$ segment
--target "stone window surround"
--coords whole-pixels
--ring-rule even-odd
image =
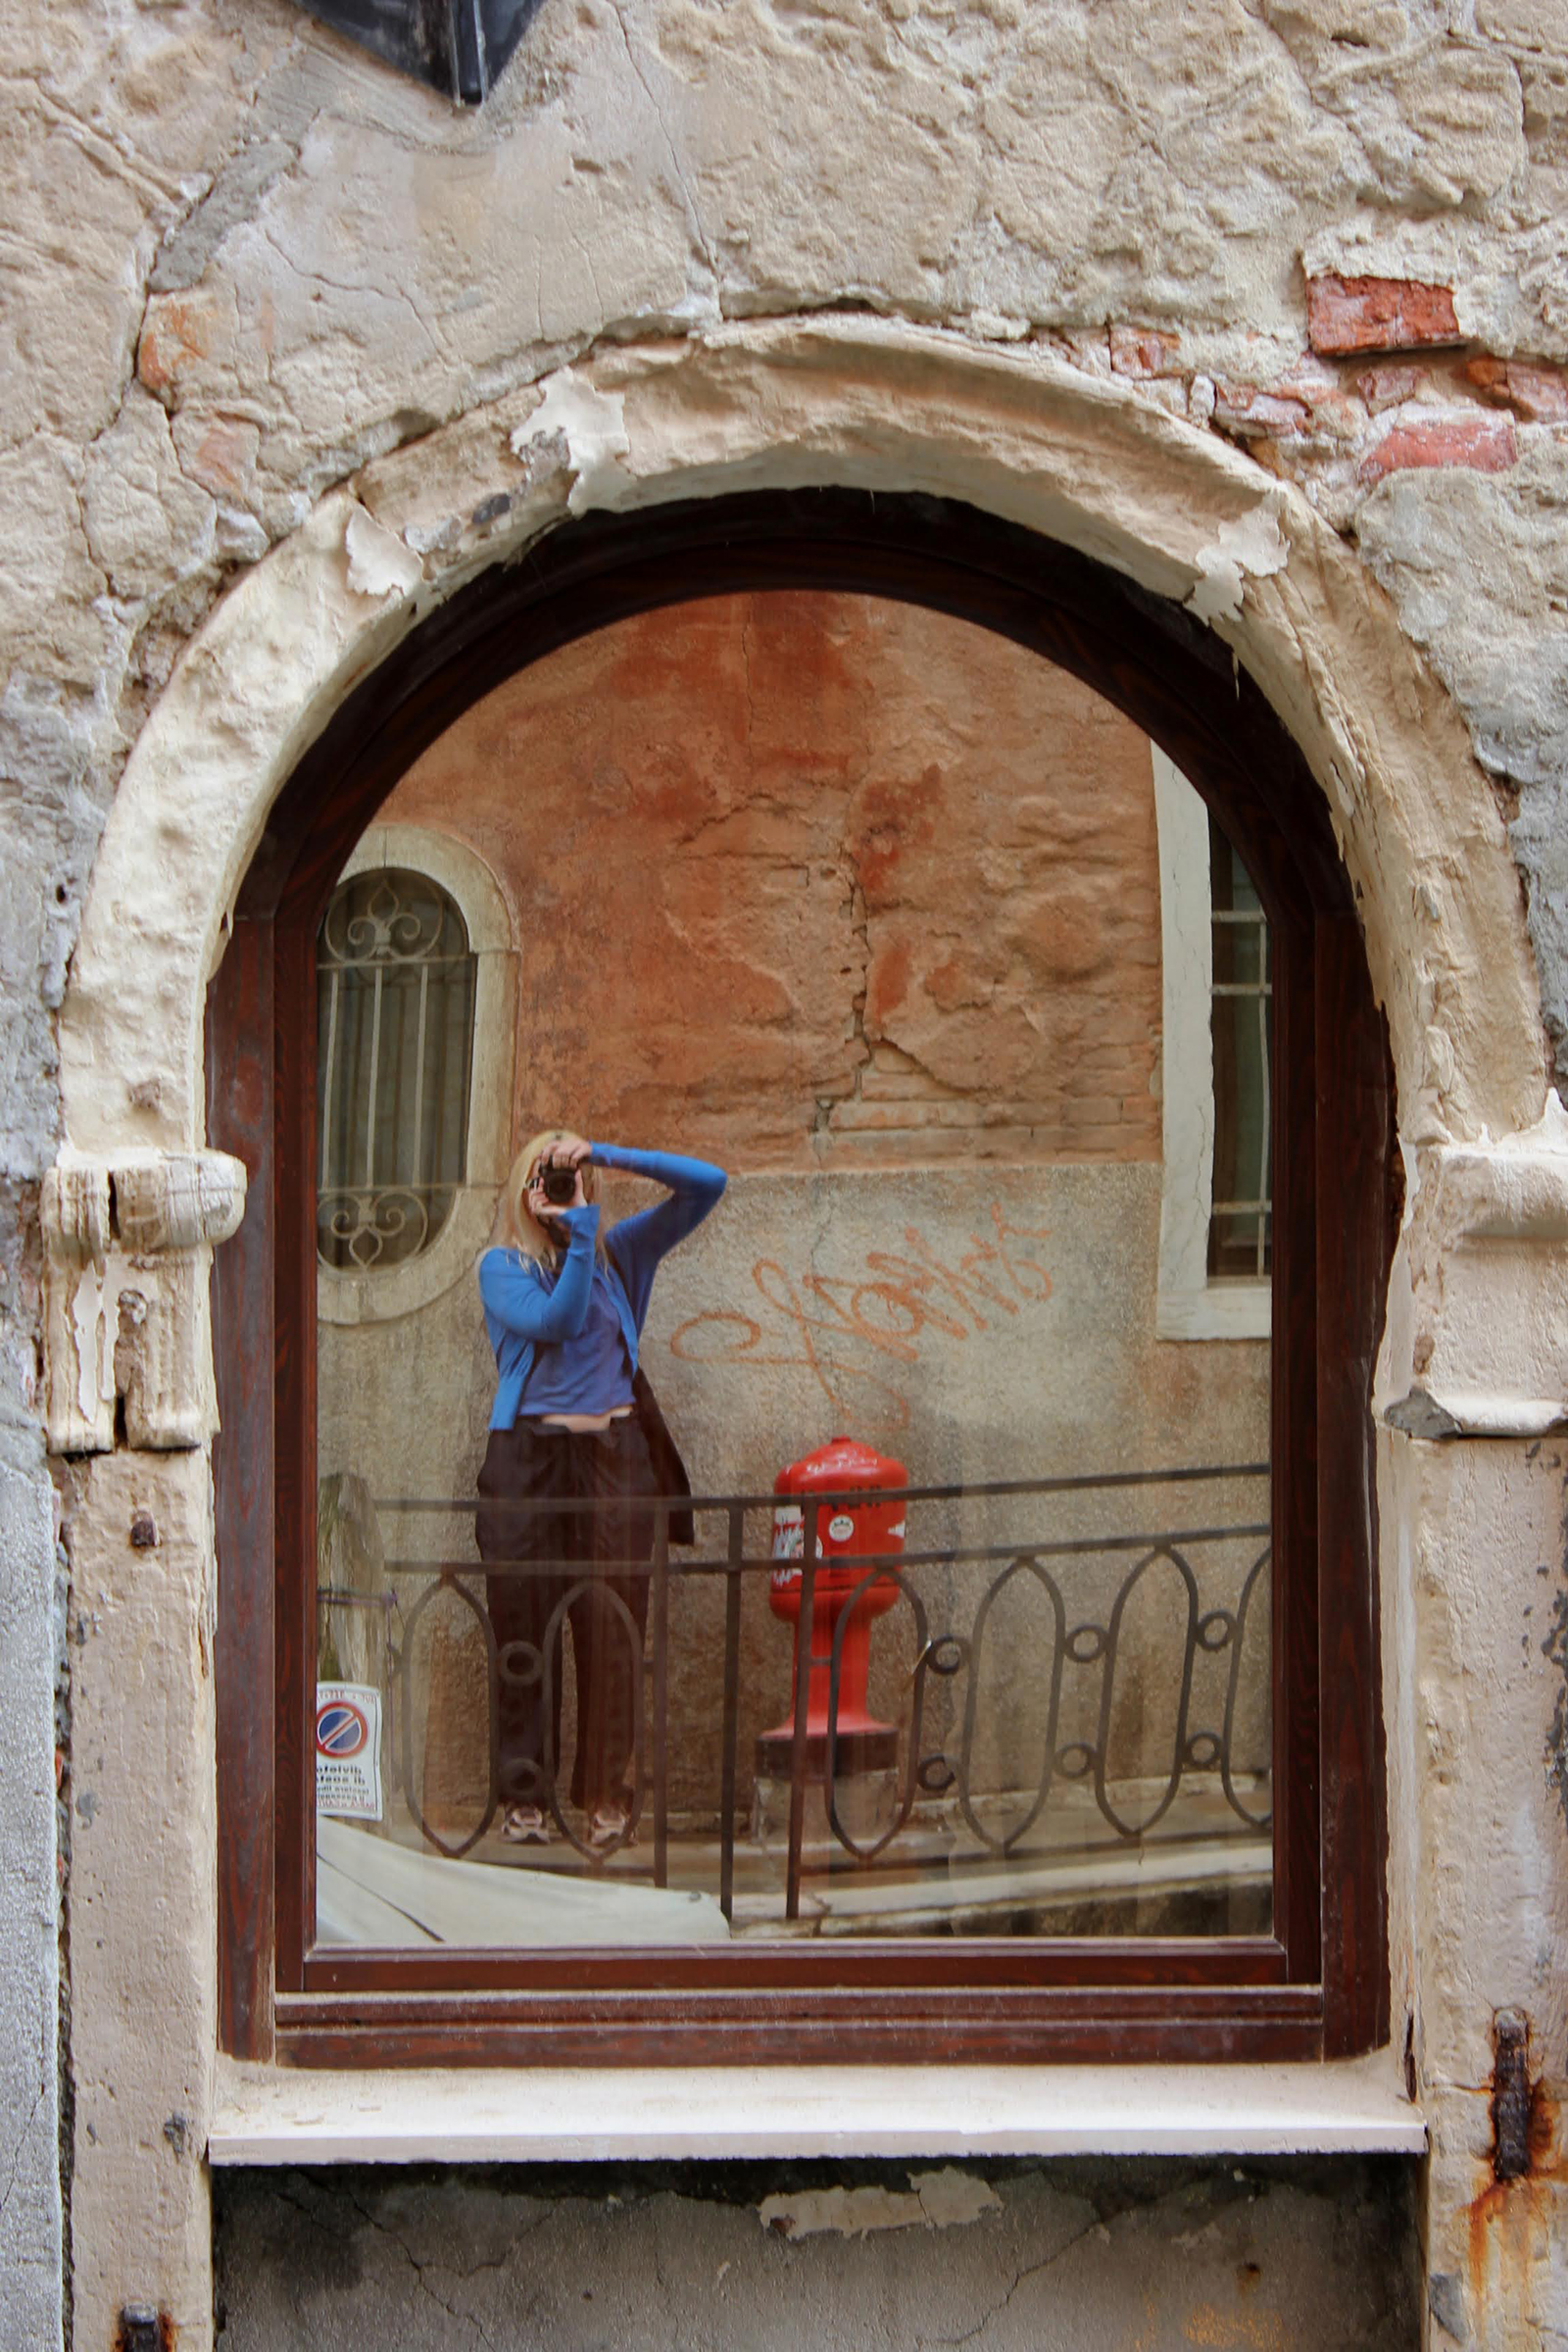
[[[517,972],[515,923],[501,884],[483,859],[468,846],[435,828],[388,821],[370,827],[342,870],[341,882],[377,867],[396,866],[418,872],[438,884],[459,906],[476,963],[472,1050],[465,1180],[433,1243],[415,1256],[383,1270],[347,1271],[318,1264],[317,1310],[321,1322],[344,1325],[394,1320],[426,1306],[470,1274],[489,1236],[508,1168],[516,1031]]]
[[[81,1343],[104,1333],[104,1277],[146,1231],[117,1222],[127,1169],[227,1198],[205,1233],[176,1222],[149,1286],[177,1275],[181,1407],[75,1480],[68,1518],[78,1582],[95,1580],[93,1672],[78,1666],[76,1732],[112,1755],[107,1793],[162,1800],[161,1840],[77,1838],[72,1878],[77,2246],[134,2244],[188,2344],[207,2343],[212,2321],[205,2184],[163,2129],[175,2113],[200,2148],[215,2120],[210,1686],[204,1662],[212,1565],[201,1321],[206,1250],[234,1215],[240,1171],[201,1148],[201,1008],[231,901],[298,747],[420,609],[566,512],[766,481],[835,480],[961,496],[1117,563],[1159,594],[1189,601],[1260,680],[1324,784],[1362,906],[1374,978],[1388,1010],[1409,1184],[1377,1390],[1388,1429],[1460,1441],[1476,1494],[1446,1520],[1424,1454],[1385,1448],[1384,1608],[1396,1630],[1411,1610],[1407,1563],[1425,1529],[1485,1548],[1491,1453],[1471,1440],[1534,1436],[1564,1418],[1542,1318],[1510,1304],[1544,1280],[1558,1297],[1568,1223],[1568,1143],[1547,1094],[1539,1013],[1513,867],[1462,728],[1367,577],[1296,494],[1115,384],[1082,378],[1049,355],[1004,353],[894,323],[790,322],[740,326],[683,346],[611,351],[494,411],[495,480],[506,521],[477,524],[466,452],[445,488],[441,433],[371,466],[234,589],[202,630],[205,661],[183,664],[136,745],[106,831],[61,1025],[67,1146],[44,1224],[51,1302],[47,1422],[57,1451],[99,1449],[73,1414]],[[1395,2018],[1413,2006],[1417,1977],[1414,1795],[1396,1784],[1391,1860]],[[93,2256],[75,2279],[77,2327],[106,2341],[117,2285]],[[1409,1725],[1404,1638],[1384,1642],[1391,1744]],[[123,1554],[126,1510],[139,1494],[161,1514],[161,1545]],[[1484,2082],[1490,2053],[1458,2021],[1446,2044],[1465,2081]],[[918,2120],[925,2088],[918,2069],[897,2084],[902,2113]],[[953,2145],[953,2127],[934,2121],[922,2147]],[[149,1915],[182,1923],[148,1946]],[[82,1196],[82,1213],[61,1214],[61,1190]]]

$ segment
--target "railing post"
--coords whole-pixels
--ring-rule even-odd
[[[817,1558],[817,1497],[809,1493],[805,1496],[803,1538],[803,1570],[799,1617],[797,1622],[795,1708],[791,1756],[791,1792],[785,1916],[791,1923],[799,1917],[808,1760],[808,1699],[814,1637],[814,1592]]]
[[[737,1759],[739,1699],[738,1687],[744,1545],[744,1507],[732,1504],[728,1511],[725,1582],[725,1625],[723,1681],[723,1728],[721,1769],[720,1866],[720,1909],[727,1923],[733,1919]]]
[[[656,1518],[653,1562],[654,1588],[654,1877],[657,1887],[667,1886],[668,1586],[669,1554],[667,1503],[662,1498],[655,1505]]]

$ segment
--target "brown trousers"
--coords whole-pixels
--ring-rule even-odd
[[[564,1624],[571,1625],[577,1709],[577,1744],[569,1795],[584,1809],[626,1804],[638,1772],[636,1746],[654,1519],[645,1498],[658,1491],[643,1433],[635,1416],[613,1421],[606,1432],[572,1432],[520,1418],[511,1431],[492,1431],[478,1481],[477,1542],[487,1572],[487,1603],[499,1659],[499,1781],[502,1805],[536,1804],[548,1810],[560,1771]]]

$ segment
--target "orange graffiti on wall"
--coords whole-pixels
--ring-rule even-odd
[[[864,1252],[863,1272],[837,1278],[814,1273],[793,1276],[774,1258],[758,1258],[751,1279],[764,1306],[760,1316],[712,1308],[686,1319],[671,1336],[671,1350],[681,1360],[733,1367],[808,1369],[835,1409],[875,1416],[875,1425],[890,1432],[907,1427],[911,1411],[906,1392],[863,1359],[917,1365],[928,1333],[962,1343],[1052,1296],[1052,1275],[1022,1245],[1045,1243],[1051,1230],[1015,1226],[994,1200],[989,1209],[990,1232],[973,1232],[960,1255],[945,1258],[916,1226],[903,1230],[904,1253],[875,1250]]]

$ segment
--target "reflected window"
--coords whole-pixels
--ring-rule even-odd
[[[465,1178],[473,1041],[476,965],[462,913],[451,897],[432,880],[411,869],[391,867],[357,874],[333,892],[318,939],[318,1253],[324,1265],[349,1272],[391,1268],[421,1254],[441,1232]]]
[[[1272,993],[1269,929],[1254,885],[1234,847],[1211,815],[1208,828],[1212,939],[1210,990],[1214,1102],[1213,1174],[1207,1260],[1210,1277],[1264,1278],[1271,1265],[1272,1125],[1271,1118]]]

